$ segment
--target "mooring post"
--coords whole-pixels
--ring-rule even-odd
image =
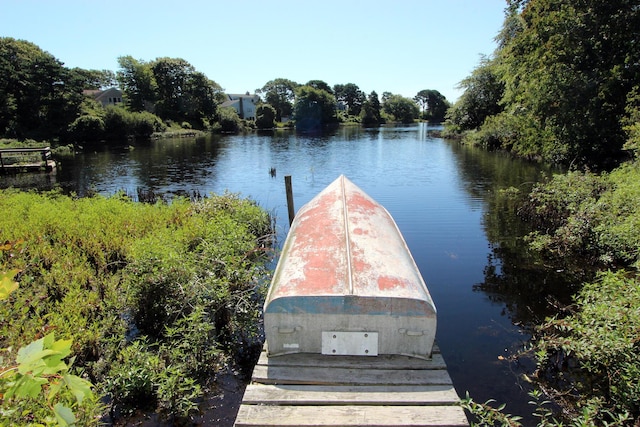
[[[289,220],[290,226],[294,220],[295,214],[293,196],[291,176],[289,175],[284,176],[285,181],[285,185],[287,201],[288,212]]]

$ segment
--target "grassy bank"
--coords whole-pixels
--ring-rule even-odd
[[[92,382],[97,396],[102,396],[113,416],[125,415],[137,409],[159,409],[168,417],[187,418],[220,369],[250,356],[251,349],[260,348],[258,325],[261,297],[267,273],[263,263],[268,259],[272,224],[269,215],[250,201],[232,195],[214,196],[195,202],[176,200],[171,203],[143,204],[133,202],[123,195],[78,199],[55,193],[39,194],[7,190],[0,193],[0,207],[4,213],[0,219],[1,250],[0,271],[17,270],[18,289],[0,304],[0,348],[4,349],[1,361],[3,368],[14,364],[19,348],[53,331],[57,338],[71,339],[76,372]],[[26,425],[46,416],[49,404],[40,397],[18,402],[4,397],[1,408],[7,424]],[[104,409],[97,401],[83,409],[84,421],[97,424]],[[21,411],[10,412],[18,404]]]

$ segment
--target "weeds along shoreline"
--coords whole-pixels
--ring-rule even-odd
[[[212,195],[192,200],[177,198],[169,202],[141,203],[122,193],[109,197],[74,198],[57,192],[38,193],[3,190],[0,194],[0,205],[5,213],[0,221],[3,239],[0,271],[15,273],[11,279],[17,286],[0,305],[0,323],[3,372],[20,358],[19,350],[53,332],[57,340],[71,340],[72,372],[93,384],[94,398],[77,403],[72,392],[64,388],[54,398],[74,411],[77,422],[83,425],[98,425],[106,412],[115,417],[131,414],[138,410],[156,410],[172,420],[186,419],[197,410],[199,401],[213,383],[217,373],[227,372],[230,365],[238,369],[250,362],[261,347],[260,311],[270,273],[266,265],[272,254],[273,225],[271,216],[254,202],[234,194]],[[1,409],[6,420],[19,425],[27,420],[44,420],[59,416],[46,396],[55,378],[49,376],[40,388],[41,392],[24,399],[15,396],[1,400]],[[0,386],[4,392],[16,379],[2,375]]]

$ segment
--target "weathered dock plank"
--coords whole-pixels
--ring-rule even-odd
[[[273,357],[269,359],[265,350],[261,353],[258,365],[281,366],[314,367],[330,367],[348,368],[356,366],[360,369],[399,369],[403,370],[420,369],[446,369],[446,365],[442,356],[436,347],[430,360],[404,356],[379,355],[375,357],[343,356],[339,358],[333,356],[327,357],[319,354],[301,353],[287,355],[286,357]]]
[[[318,427],[337,426],[377,426],[381,427],[402,426],[469,426],[464,412],[458,404],[459,400],[438,348],[434,346],[435,352],[431,360],[394,355],[384,355],[375,357],[335,356],[316,354],[292,354],[268,358],[264,351],[254,369],[251,383],[247,387],[235,423],[235,427],[286,426]]]
[[[346,427],[358,426],[375,427],[418,427],[469,426],[462,410],[452,412],[450,407],[426,406],[398,406],[390,407],[368,406],[256,406],[242,405],[236,421],[236,427],[304,426],[311,427],[341,426]]]
[[[326,386],[320,387],[313,385],[262,385],[252,384],[247,387],[242,401],[246,405],[352,405],[400,406],[405,405],[425,406],[454,405],[459,401],[458,395],[452,385],[416,386]]]
[[[452,384],[451,379],[446,370],[428,370],[368,369],[333,367],[329,369],[325,367],[298,367],[294,369],[289,367],[256,365],[253,376],[254,381],[266,384],[297,384],[368,385],[378,384],[395,385],[418,385],[422,384],[441,385]]]

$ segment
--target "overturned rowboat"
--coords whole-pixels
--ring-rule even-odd
[[[386,354],[430,358],[436,331],[436,309],[423,279],[397,226],[387,210],[344,176],[340,176],[298,212],[289,232],[266,299],[264,310],[264,321],[268,355],[273,356],[294,353],[317,353],[328,355],[376,356]]]

